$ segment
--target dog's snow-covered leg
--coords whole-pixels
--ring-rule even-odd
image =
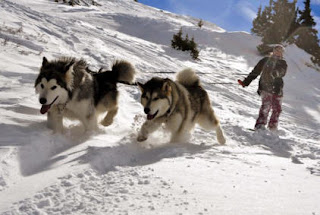
[[[226,139],[225,138],[222,130],[220,124],[217,125],[215,130],[216,130],[217,139],[220,144],[224,144],[226,143]]]
[[[94,114],[92,115],[86,117],[88,118],[84,119],[81,120],[84,126],[86,131],[90,131],[97,130],[98,127],[97,122],[98,122],[97,118]]]
[[[220,144],[225,144],[226,142],[226,140],[224,136],[223,131],[220,125],[220,123],[215,114],[213,110],[208,110],[208,113],[204,114],[200,114],[202,115],[200,116],[198,122],[200,126],[207,130],[214,130],[216,131],[217,139]]]
[[[56,107],[52,107],[47,114],[47,127],[51,129],[55,132],[62,133],[63,131],[63,117],[61,113],[59,113],[58,109]]]
[[[190,132],[181,132],[183,131],[179,132],[172,133],[171,140],[169,140],[173,143],[179,143],[188,142],[186,141],[190,140],[190,136],[191,136]]]
[[[190,137],[190,129],[186,127],[188,126],[186,124],[188,120],[184,119],[183,118],[181,114],[174,114],[176,115],[172,115],[170,119],[166,124],[166,131],[167,129],[170,133],[171,131],[171,142],[183,142],[188,141],[188,140]]]
[[[103,126],[108,126],[112,124],[113,123],[113,119],[117,113],[118,111],[118,107],[114,107],[113,109],[109,110],[107,114],[103,120],[102,119],[101,123]]]
[[[82,108],[79,108],[78,113],[77,113],[80,120],[84,126],[85,130],[86,131],[90,131],[97,130],[98,126],[98,121],[96,113],[96,108],[95,110],[94,104],[89,101],[85,101]]]
[[[149,121],[151,120],[146,121],[142,126],[139,132],[137,139],[137,141],[141,142],[147,140],[149,134],[153,132],[158,129],[161,125],[162,124],[162,120],[154,119],[156,120]]]

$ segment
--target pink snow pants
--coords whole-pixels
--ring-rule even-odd
[[[268,117],[270,110],[271,109],[272,109],[272,113],[269,121],[268,128],[271,129],[277,129],[279,116],[282,110],[281,103],[282,105],[282,96],[278,96],[278,95],[263,91],[261,92],[262,104],[260,108],[259,115],[259,116],[256,122],[255,128],[257,129],[262,127],[266,125],[267,123]]]

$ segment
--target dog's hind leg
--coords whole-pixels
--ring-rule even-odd
[[[102,125],[104,126],[108,126],[112,124],[113,123],[113,119],[117,113],[118,111],[118,107],[116,106],[111,109],[107,111],[109,112],[107,114],[101,122]]]
[[[201,113],[197,121],[199,125],[203,128],[207,130],[214,130],[216,131],[217,139],[220,144],[225,144],[226,142],[226,140],[224,136],[223,131],[220,125],[220,123],[211,107],[205,111],[205,113]]]
[[[219,123],[218,126],[217,125],[215,130],[216,130],[217,139],[220,144],[224,144],[226,143],[226,139],[225,138],[221,127]]]
[[[104,99],[100,101],[100,103],[97,108],[98,108],[100,113],[103,113],[107,111],[107,113],[103,120],[102,119],[101,124],[104,126],[108,126],[112,124],[113,122],[113,120],[116,115],[118,111],[118,91],[114,90],[116,91],[111,91],[106,94],[108,95],[105,95]]]

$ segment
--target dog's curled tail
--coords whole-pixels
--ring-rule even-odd
[[[135,75],[136,72],[134,68],[129,62],[123,60],[119,60],[115,62],[112,67],[112,72],[114,72],[115,73],[117,78],[116,78],[118,82],[128,83],[129,84],[133,83]]]
[[[190,68],[187,68],[181,71],[177,74],[176,79],[179,83],[185,86],[199,86],[200,84],[200,80],[198,76],[199,75],[196,75],[195,71]]]

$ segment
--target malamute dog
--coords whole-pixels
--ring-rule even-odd
[[[47,126],[57,132],[63,132],[63,117],[80,120],[84,126],[86,130],[92,130],[98,127],[97,118],[99,114],[104,114],[108,112],[100,124],[107,126],[111,124],[118,110],[117,101],[118,94],[117,87],[117,82],[131,83],[134,79],[135,71],[132,65],[125,61],[117,61],[112,67],[112,71],[101,71],[94,73],[88,69],[87,63],[83,60],[78,60],[74,58],[64,57],[52,61],[48,61],[44,56],[40,72],[35,82],[36,91],[39,95],[39,101],[42,105],[40,112],[43,114],[47,113]]]
[[[177,74],[176,81],[173,81],[169,79],[153,78],[144,84],[138,83],[138,85],[142,93],[141,98],[141,104],[143,105],[145,114],[147,114],[147,119],[140,129],[137,139],[139,141],[145,141],[150,133],[153,132],[163,124],[166,125],[167,130],[171,132],[171,142],[180,142],[185,140],[189,135],[196,122],[202,127],[209,130],[215,130],[217,135],[217,139],[220,144],[224,144],[226,141],[218,119],[215,115],[210,102],[207,92],[201,87],[199,78],[192,69],[185,69]]]

